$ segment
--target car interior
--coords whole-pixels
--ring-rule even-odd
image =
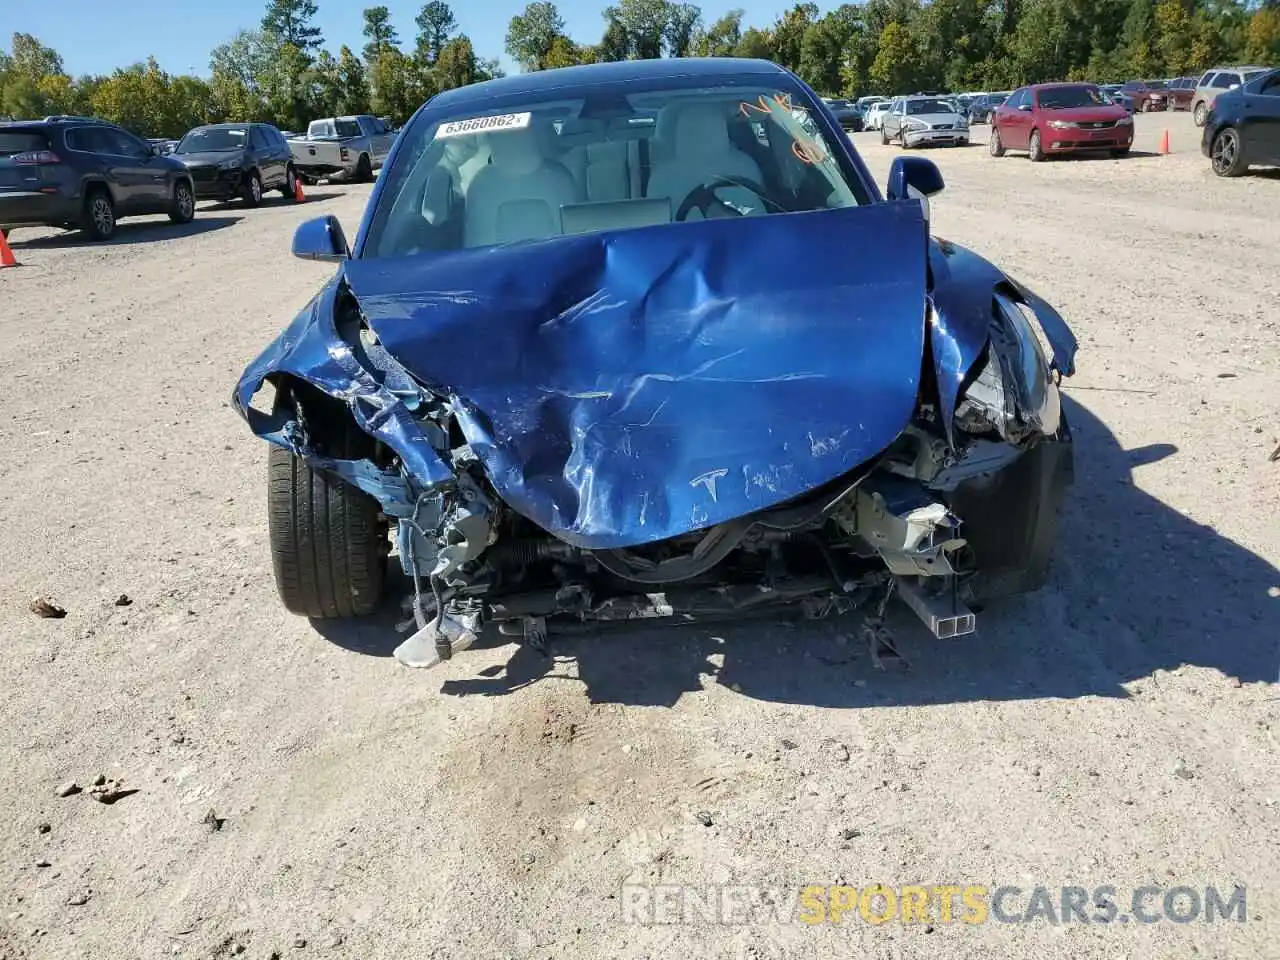
[[[860,192],[805,112],[755,91],[728,96],[720,89],[717,96],[676,96],[666,91],[655,104],[636,94],[624,104],[564,104],[536,107],[521,126],[450,136],[421,144],[416,157],[398,166],[404,171],[397,185],[394,170],[385,217],[376,214],[367,250],[377,256],[449,250],[718,217],[750,216],[857,205]]]

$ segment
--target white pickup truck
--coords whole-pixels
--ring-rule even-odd
[[[297,173],[304,183],[313,183],[321,179],[340,177],[344,179],[366,182],[373,179],[374,171],[381,167],[395,139],[396,135],[383,120],[371,115],[356,115],[315,120],[310,123],[305,137],[292,138],[288,141]]]

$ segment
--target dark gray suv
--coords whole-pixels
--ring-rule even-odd
[[[36,121],[0,122],[0,230],[7,234],[13,227],[38,226],[78,227],[92,240],[107,240],[114,234],[119,217],[165,213],[176,223],[188,223],[195,215],[195,200],[191,176],[180,161],[158,154],[148,143],[116,125],[91,118],[59,116]]]
[[[188,132],[174,149],[172,156],[184,163],[193,178],[197,199],[228,200],[241,197],[247,206],[258,207],[267,191],[278,190],[288,201],[295,198],[297,179],[289,146],[277,128],[267,123],[221,123],[199,126]]]

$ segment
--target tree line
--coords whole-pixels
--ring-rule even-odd
[[[1280,63],[1280,0],[875,0],[841,5],[823,14],[814,2],[797,3],[770,24],[749,25],[736,8],[710,21],[696,4],[671,0],[620,0],[602,11],[603,28],[597,43],[575,42],[554,2],[535,0],[509,20],[505,51],[526,72],[594,62],[684,56],[738,56],[770,59],[792,69],[821,94],[851,96],[929,89],[1008,89],[1024,83],[1063,78],[1106,82],[1194,73],[1222,62]],[[446,0],[429,0],[418,11],[412,42],[402,42],[384,5],[364,9],[364,43],[359,52],[343,44],[332,54],[316,24],[315,0],[268,0],[262,22],[212,50],[208,77],[168,74],[152,58],[105,75],[69,76],[58,53],[29,34],[14,33],[8,53],[0,49],[0,117],[32,117],[63,113],[101,116],[147,136],[178,136],[199,123],[223,120],[266,121],[288,130],[302,130],[313,117],[370,112],[402,122],[435,93],[503,75],[496,60],[479,57]]]

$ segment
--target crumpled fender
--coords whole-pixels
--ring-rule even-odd
[[[246,368],[233,393],[233,404],[257,435],[306,459],[314,468],[328,470],[375,497],[389,514],[403,516],[411,514],[417,495],[400,471],[382,470],[368,460],[343,460],[318,455],[299,434],[293,411],[285,407],[268,414],[249,406],[266,379],[278,381],[286,374],[311,384],[324,393],[347,403],[358,426],[399,454],[408,475],[424,487],[452,482],[453,476],[402,399],[382,384],[356,360],[351,347],[339,334],[335,324],[337,296],[341,288],[340,272],[310,301],[284,331]]]
[[[965,378],[987,348],[993,314],[993,294],[1001,291],[1027,306],[1035,316],[1051,348],[1051,365],[1063,376],[1073,376],[1078,342],[1065,320],[1048,303],[986,260],[960,245],[935,237],[929,245],[929,264],[931,287],[930,344],[944,425],[951,439],[951,421]]]

